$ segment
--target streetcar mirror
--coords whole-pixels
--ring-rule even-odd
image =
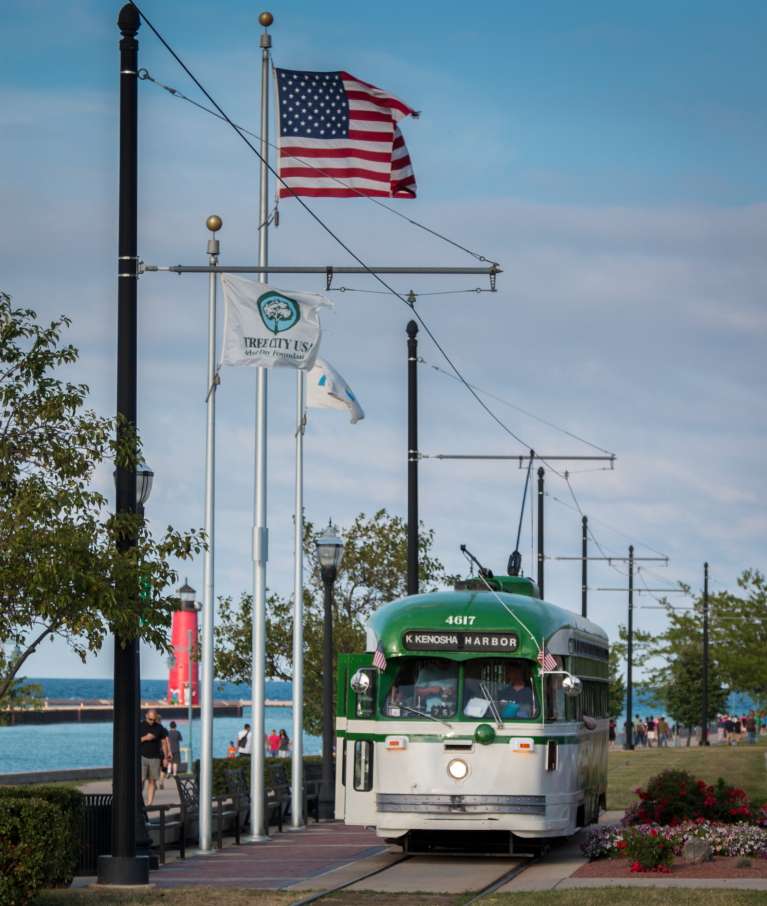
[[[351,682],[351,689],[358,695],[363,694],[369,690],[371,685],[371,679],[368,673],[362,670],[357,670],[352,677]]]
[[[562,684],[562,688],[566,696],[571,697],[578,697],[582,692],[582,682],[580,678],[569,674],[563,677]]]

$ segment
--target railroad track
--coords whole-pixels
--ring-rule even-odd
[[[290,906],[309,906],[309,904],[317,903],[355,885],[375,876],[385,874],[405,862],[415,862],[429,857],[424,856],[403,854],[401,857],[385,866],[380,867],[363,874],[327,890],[318,891],[294,901]],[[499,889],[519,875],[532,865],[539,861],[540,855],[525,857],[509,857],[515,860],[515,864],[504,870],[493,880],[474,892],[469,900],[464,901],[464,906],[480,902],[483,898]]]

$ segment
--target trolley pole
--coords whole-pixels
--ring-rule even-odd
[[[118,441],[129,441],[136,425],[137,408],[137,90],[139,13],[129,2],[120,11],[117,24],[122,36],[120,43],[120,112],[118,274],[117,396]],[[113,805],[112,822],[112,853],[98,858],[98,883],[106,885],[146,885],[149,877],[149,860],[136,854],[136,814],[138,795],[138,738],[139,702],[138,639],[115,638],[114,653]],[[116,511],[118,515],[137,513],[135,462],[130,467],[118,466],[116,476]],[[136,544],[136,537],[129,537],[120,543],[122,550],[128,550]],[[131,593],[135,598],[139,591],[137,582]]]
[[[545,471],[543,467],[539,467],[537,472],[538,478],[537,492],[538,496],[537,503],[538,523],[537,540],[538,544],[537,559],[537,582],[542,600],[545,597],[544,592],[544,479]]]
[[[627,654],[627,680],[626,684],[627,706],[627,719],[625,731],[625,749],[634,750],[632,714],[633,710],[633,592],[634,566],[634,547],[630,544],[628,562],[628,631]]]
[[[582,518],[582,591],[581,612],[584,619],[588,614],[588,587],[587,583],[588,569],[588,517],[584,515]]]
[[[418,504],[418,423],[417,394],[417,340],[418,326],[415,320],[410,320],[407,325],[408,387],[408,503],[407,568],[407,595],[416,595],[419,589],[418,568],[419,521]]]
[[[702,716],[700,745],[705,746],[710,745],[708,732],[709,688],[708,676],[709,668],[709,563],[704,562],[703,615],[703,666],[702,677],[703,681],[702,700]]]

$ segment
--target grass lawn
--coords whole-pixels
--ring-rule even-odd
[[[482,901],[491,906],[613,906],[617,903],[628,906],[756,906],[767,904],[767,892],[760,891],[613,887],[611,888],[566,890],[493,894]],[[88,891],[63,891],[44,894],[34,901],[34,906],[287,906],[306,894],[224,888],[198,887],[158,890],[142,895],[120,894],[107,895]],[[468,896],[434,895],[419,893],[375,893],[341,892],[321,901],[328,906],[404,906],[415,903],[419,906],[460,906],[468,900]]]
[[[563,890],[490,895],[481,901],[488,906],[556,906],[617,906],[666,906],[671,903],[675,906],[755,906],[767,904],[767,892],[740,890],[715,890],[674,888],[647,888],[611,887],[613,888]]]
[[[767,770],[765,764],[767,749],[764,745],[743,745],[735,747],[722,746],[679,748],[657,748],[637,749],[632,752],[621,750],[609,751],[607,809],[623,809],[636,800],[633,791],[636,787],[645,785],[649,778],[667,768],[683,769],[711,783],[722,777],[729,783],[743,788],[755,803],[760,804],[767,801]]]

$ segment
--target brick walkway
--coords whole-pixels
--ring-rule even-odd
[[[211,855],[197,855],[165,865],[151,874],[151,882],[159,887],[175,887],[199,885],[240,887],[266,889],[281,889],[315,878],[349,863],[387,850],[386,844],[372,832],[338,823],[311,823],[304,832],[275,833],[267,843],[230,846]]]

